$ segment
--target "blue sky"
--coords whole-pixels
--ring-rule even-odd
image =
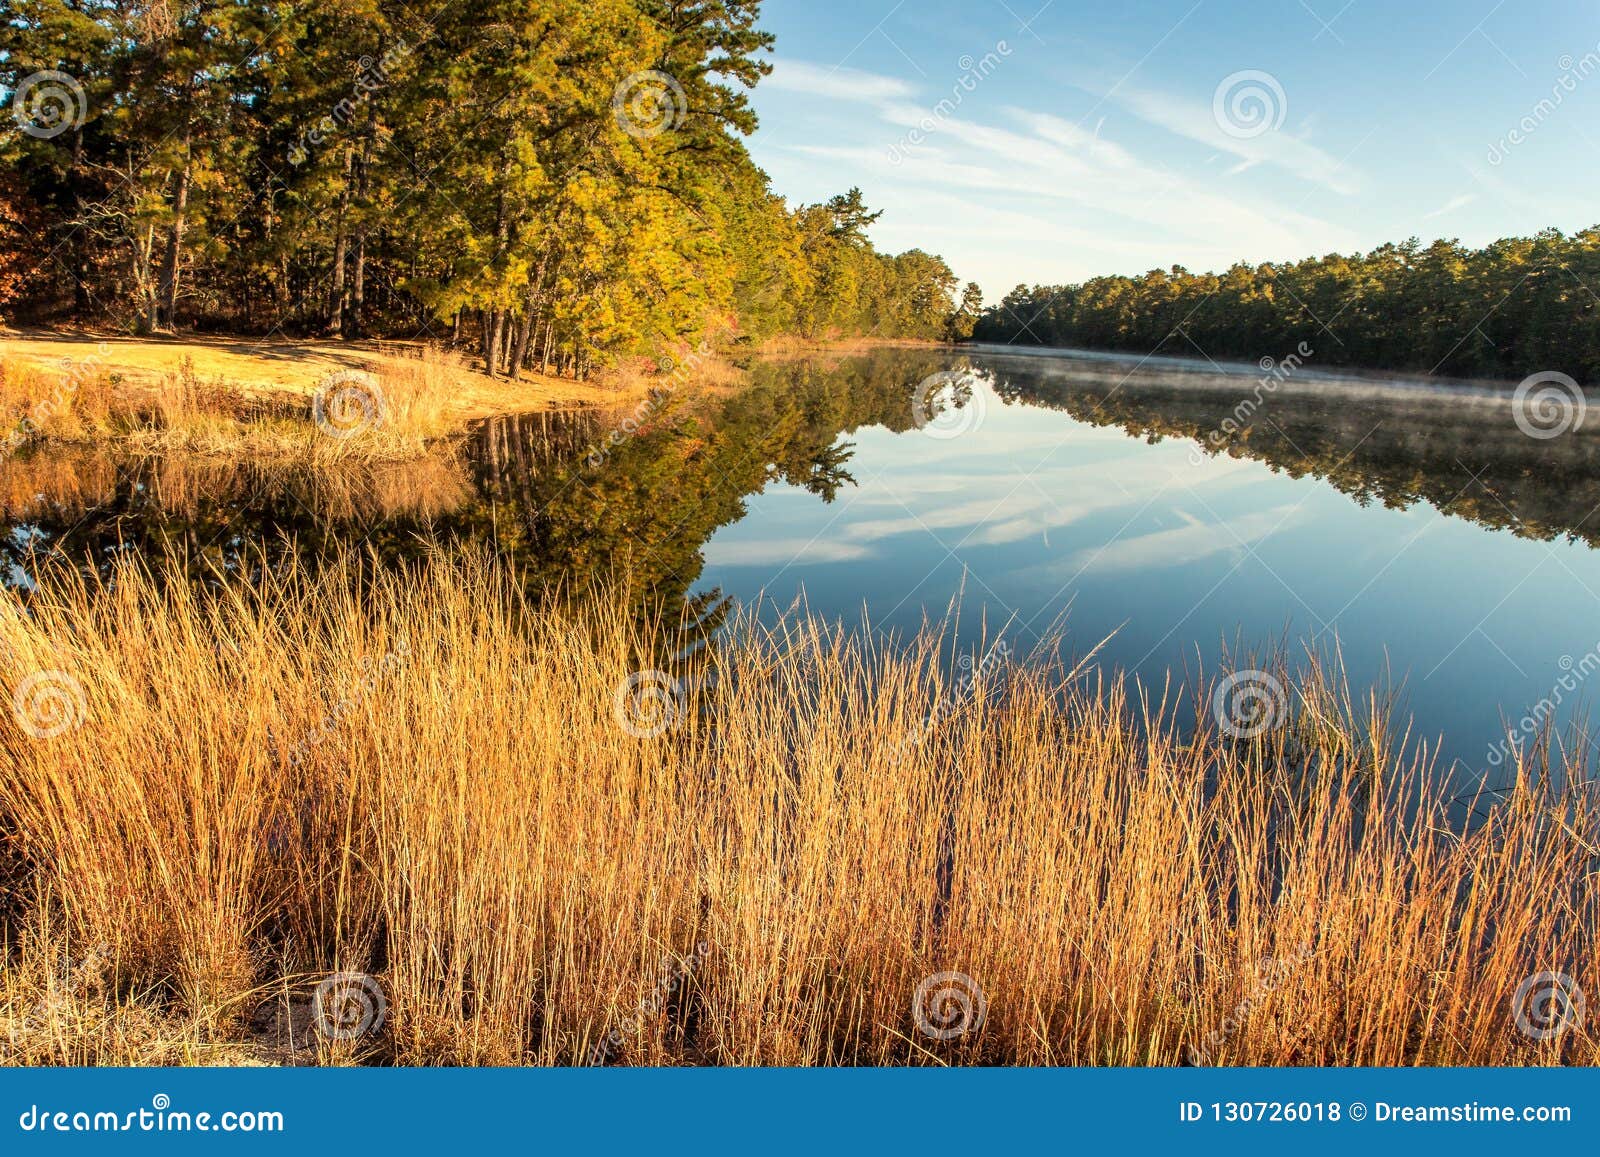
[[[1569,232],[1600,222],[1600,4],[1575,0],[1251,0],[1100,0],[767,0],[763,24],[777,35],[774,72],[754,93],[762,127],[749,144],[780,193],[813,202],[857,184],[884,215],[873,235],[881,248],[939,251],[993,303],[1017,282],[1055,283],[1181,264],[1192,270],[1369,248],[1392,239],[1454,237],[1472,245],[1553,225]]]

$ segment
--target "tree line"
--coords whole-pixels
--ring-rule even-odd
[[[979,300],[936,255],[877,253],[866,234],[876,217],[855,188],[824,203],[792,206],[774,192],[742,143],[757,125],[748,95],[768,69],[772,37],[758,26],[759,0],[111,0],[10,0],[0,28],[0,86],[15,120],[0,142],[0,310],[8,321],[104,321],[137,333],[193,329],[344,337],[431,334],[475,345],[493,374],[531,366],[581,375],[613,358],[731,331],[753,339],[781,333],[941,338],[969,331]]]
[[[1306,341],[1318,364],[1431,372],[1461,376],[1519,378],[1541,370],[1558,370],[1588,381],[1600,374],[1600,226],[1569,236],[1550,228],[1530,238],[1508,238],[1475,250],[1445,239],[1424,247],[1417,238],[1352,255],[1332,255],[1288,263],[1236,264],[1225,272],[1195,274],[1179,266],[1135,276],[1105,276],[1066,286],[1019,286],[979,317],[972,332],[975,340],[1245,359],[1282,356]]]

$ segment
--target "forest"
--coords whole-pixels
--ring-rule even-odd
[[[491,374],[532,367],[580,376],[619,357],[726,334],[753,341],[779,334],[941,339],[969,331],[981,297],[935,255],[877,253],[866,234],[876,217],[856,188],[820,204],[792,205],[774,193],[742,142],[757,127],[749,93],[767,71],[772,37],[758,27],[759,0],[227,0],[8,0],[0,31],[0,92],[10,95],[16,124],[0,137],[0,322],[99,324],[134,333],[189,331],[360,337],[440,337],[476,349]]]
[[[1192,273],[1179,266],[1135,276],[1100,276],[1076,285],[1017,287],[979,317],[972,333],[978,341],[1064,346],[1253,360],[1281,356],[1304,340],[1314,351],[1317,364],[1515,379],[1540,370],[1556,369],[1583,379],[1600,373],[1600,226],[1567,236],[1551,228],[1531,238],[1508,238],[1474,250],[1448,240],[1383,245],[1366,254],[1332,255],[1279,264],[1235,264],[1223,273]]]

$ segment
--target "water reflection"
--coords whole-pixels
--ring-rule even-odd
[[[1404,680],[1425,732],[1454,731],[1465,759],[1547,692],[1568,658],[1600,645],[1600,524],[1600,437],[1593,428],[1541,442],[1519,432],[1502,393],[1299,375],[1263,394],[1254,368],[985,351],[885,350],[866,356],[755,363],[749,386],[731,393],[666,395],[637,410],[529,415],[486,422],[454,446],[418,463],[305,471],[262,463],[39,450],[0,466],[1,549],[9,581],[22,585],[50,557],[104,573],[119,554],[180,554],[198,580],[294,556],[313,564],[351,546],[390,562],[467,546],[495,551],[535,588],[579,596],[626,579],[642,613],[665,604],[701,639],[722,622],[731,598],[805,596],[813,609],[850,618],[865,605],[880,626],[913,628],[959,595],[973,611],[1010,624],[1022,648],[1069,606],[1071,626],[1085,646],[1116,630],[1108,659],[1154,680],[1197,659],[1212,667],[1224,637],[1322,646],[1339,636],[1354,677]],[[959,389],[923,389],[953,371],[968,371]]]

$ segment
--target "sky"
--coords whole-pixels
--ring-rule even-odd
[[[1600,5],[1591,0],[1098,0],[767,0],[762,24],[777,37],[772,71],[752,96],[762,122],[749,147],[780,193],[796,201],[816,202],[856,185],[883,215],[872,236],[883,250],[923,249],[942,254],[963,279],[979,282],[991,304],[1020,282],[1054,284],[1183,265],[1192,271],[1372,248],[1388,241],[1449,237],[1473,245],[1554,226],[1570,233],[1600,220]]]

